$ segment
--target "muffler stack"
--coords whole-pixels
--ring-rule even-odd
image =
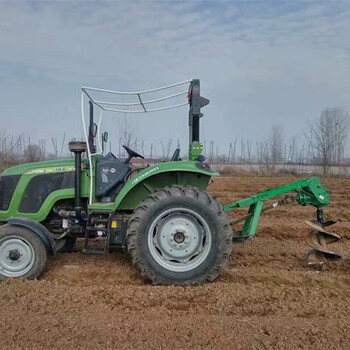
[[[331,221],[324,222],[323,217],[323,213],[321,209],[317,209],[317,220],[311,221],[305,221],[306,225],[308,225],[312,230],[309,234],[306,240],[308,244],[311,248],[307,254],[307,259],[309,264],[323,264],[327,260],[337,260],[341,258],[341,255],[329,250],[327,246],[329,244],[336,242],[340,240],[340,236],[330,232],[326,231],[325,228],[337,222]]]

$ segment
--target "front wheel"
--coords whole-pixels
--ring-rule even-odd
[[[37,278],[41,274],[45,267],[47,262],[47,252],[43,241],[33,232],[30,229],[18,226],[11,226],[5,225],[0,228],[0,281],[9,278],[17,278],[21,277],[31,279]]]
[[[185,186],[172,186],[152,193],[138,206],[129,222],[127,237],[128,249],[135,265],[146,280],[150,280],[154,284],[167,284],[198,285],[203,283],[207,280],[212,281],[218,276],[222,268],[227,264],[232,248],[232,231],[229,224],[228,218],[217,201],[205,192],[197,189]]]

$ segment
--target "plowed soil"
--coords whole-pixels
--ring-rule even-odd
[[[308,230],[303,221],[315,217],[314,209],[293,204],[275,209],[262,215],[254,241],[235,245],[229,264],[218,280],[200,287],[156,287],[144,283],[131,265],[128,255],[122,252],[105,256],[85,256],[80,253],[62,254],[50,260],[47,270],[37,281],[9,280],[0,284],[0,349],[202,349],[350,349],[350,179],[327,178],[323,180],[324,185],[331,190],[331,203],[325,210],[328,219],[337,219],[338,223],[330,229],[342,236],[342,242],[333,244],[331,249],[343,255],[343,259],[318,268],[306,265],[305,254],[308,248],[305,240]],[[261,190],[297,180],[292,176],[276,177],[235,176],[217,179],[208,189],[225,204]],[[231,214],[232,218],[239,216],[238,212]]]

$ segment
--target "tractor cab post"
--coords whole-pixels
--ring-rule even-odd
[[[199,79],[193,79],[190,85],[188,94],[189,104],[190,105],[189,112],[189,160],[195,161],[196,160],[204,160],[204,158],[201,154],[203,150],[203,146],[200,142],[200,119],[203,115],[201,112],[201,108],[209,104],[211,102],[205,98],[200,96],[200,83]]]
[[[89,148],[91,153],[96,153],[96,151],[95,138],[98,130],[97,126],[94,122],[94,107],[92,102],[90,100],[89,102],[89,131],[88,138]]]

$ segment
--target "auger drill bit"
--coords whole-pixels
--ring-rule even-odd
[[[309,250],[307,254],[307,259],[310,264],[321,264],[327,260],[338,260],[342,256],[334,252],[328,250],[327,245],[335,242],[340,240],[340,236],[325,230],[324,228],[333,225],[337,221],[324,221],[323,213],[322,209],[318,208],[317,211],[317,220],[309,221],[304,221],[312,230],[306,240],[308,244],[312,249]]]
[[[319,208],[317,208],[316,212],[317,220],[316,220],[311,221],[313,222],[317,225],[324,227],[322,228],[330,226],[338,222],[334,220],[324,221],[324,218],[323,209]]]

